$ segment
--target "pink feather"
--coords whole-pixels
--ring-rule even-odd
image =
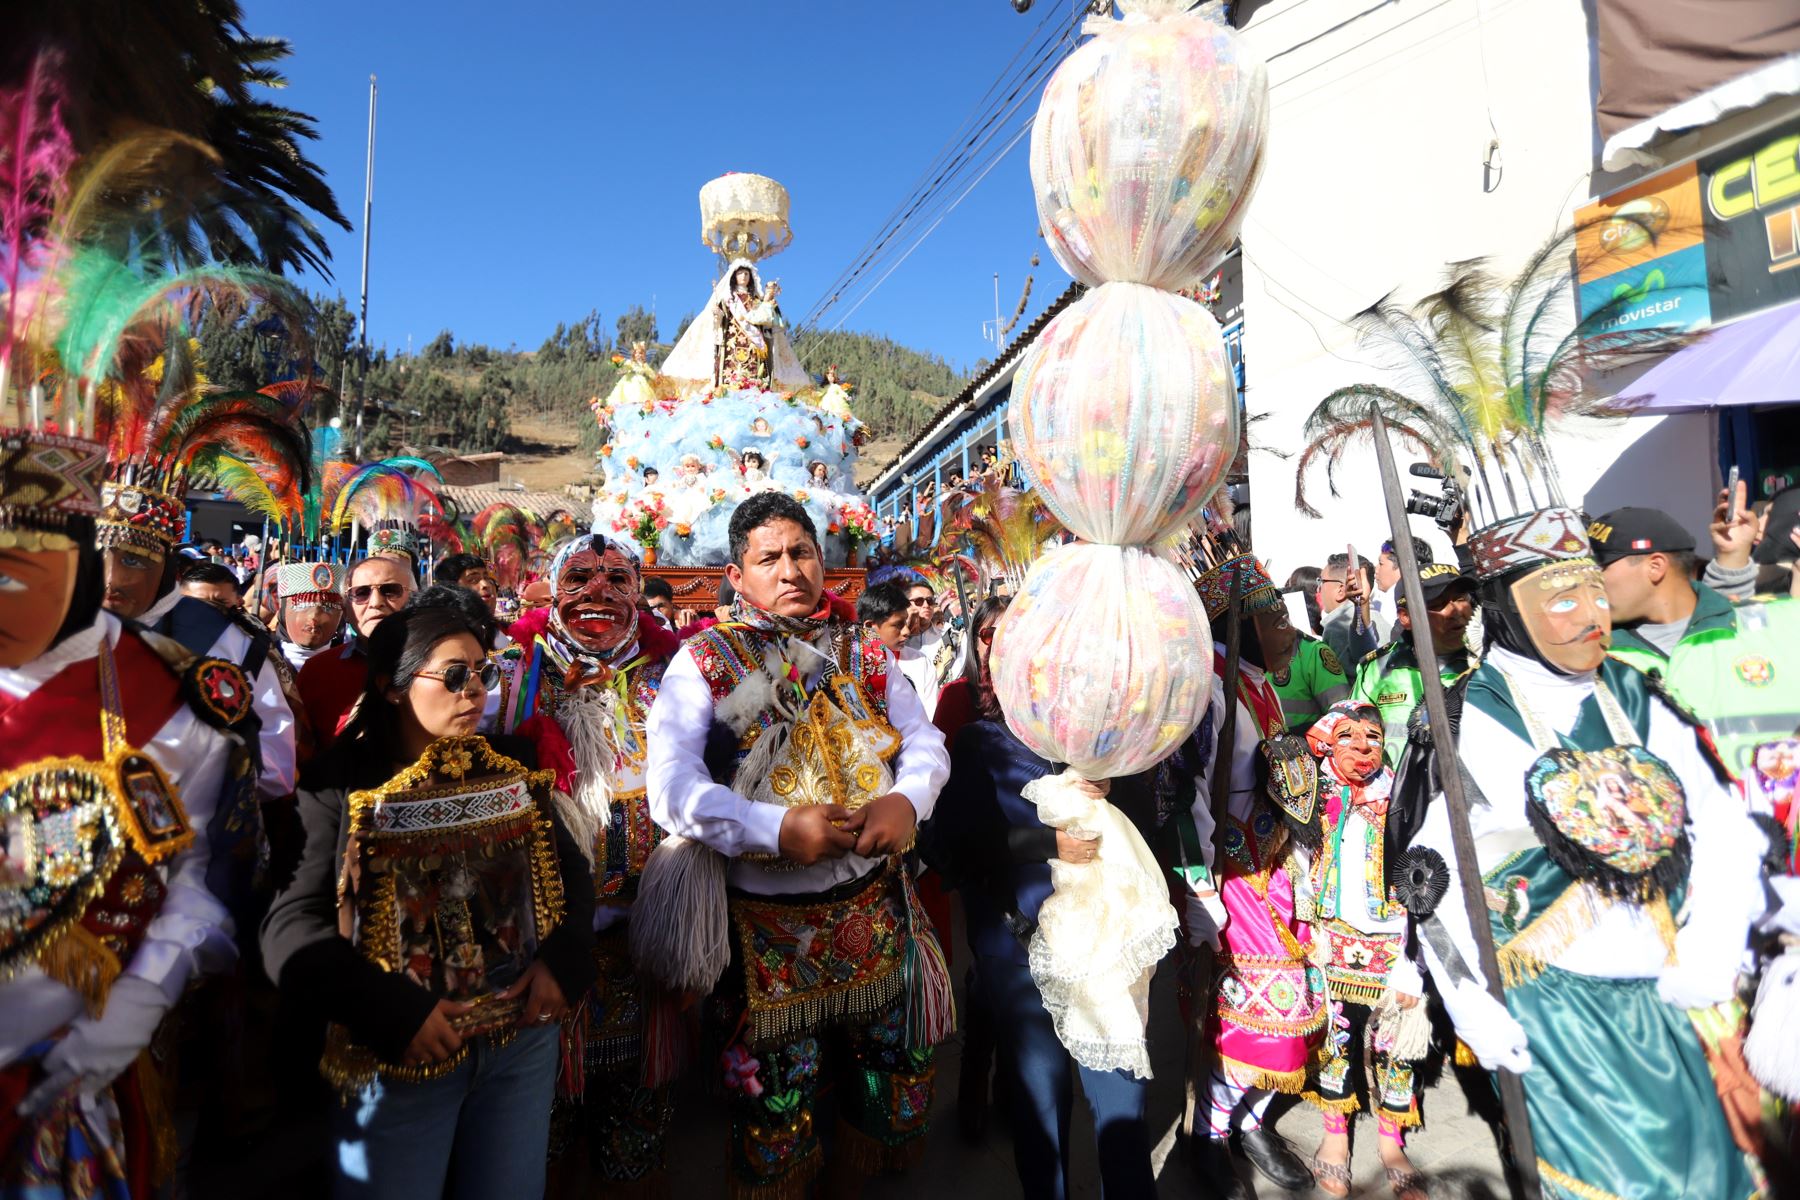
[[[11,360],[16,335],[21,288],[36,266],[42,246],[41,240],[77,155],[61,116],[63,100],[57,56],[44,50],[36,56],[17,88],[0,89],[0,282],[6,290],[6,336],[0,340],[0,364]]]

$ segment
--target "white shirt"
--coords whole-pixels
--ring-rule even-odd
[[[648,802],[652,818],[669,833],[697,840],[732,859],[747,853],[778,854],[780,830],[786,807],[754,802],[713,781],[702,758],[715,713],[711,690],[687,646],[671,659],[648,719]],[[930,816],[949,771],[949,759],[942,734],[931,724],[914,689],[888,653],[886,696],[888,721],[902,735],[892,790],[908,797],[920,823]],[[771,895],[820,892],[871,872],[880,862],[852,853],[802,868],[772,871],[754,863],[732,862],[728,878],[732,886],[756,894]]]
[[[1738,801],[1717,782],[1690,729],[1663,705],[1654,705],[1645,746],[1671,768],[1685,790],[1692,852],[1685,920],[1676,937],[1677,962],[1697,966],[1721,958],[1728,964],[1741,954],[1749,924],[1761,912],[1762,898],[1759,864],[1762,840]],[[1470,822],[1478,863],[1484,874],[1514,850],[1541,845],[1528,821],[1524,775],[1540,754],[1531,743],[1471,703],[1463,708],[1458,754],[1487,802],[1471,799]],[[1604,906],[1593,925],[1547,961],[1564,970],[1600,978],[1654,978],[1662,973],[1668,953],[1652,918],[1637,904],[1617,903]],[[1471,928],[1463,905],[1447,805],[1440,793],[1434,798],[1416,842],[1437,849],[1449,867],[1449,889],[1436,911],[1476,982],[1454,988],[1428,939],[1424,939],[1428,967],[1447,985],[1440,988],[1453,1022],[1461,1028],[1467,1014],[1479,1021],[1482,1011],[1467,1008],[1471,992],[1485,989]],[[1563,676],[1530,658],[1494,646],[1487,661],[1517,682],[1525,700],[1550,729],[1567,735],[1574,727],[1583,701],[1594,692],[1594,674]]]
[[[931,659],[909,644],[903,644],[896,657],[902,674],[910,681],[929,719],[934,716],[940,690]]]
[[[296,731],[294,715],[275,669],[266,657],[253,679],[253,706],[261,722],[259,738],[262,764],[258,790],[265,796],[278,799],[294,792],[297,776]],[[224,660],[241,667],[250,649],[251,635],[229,620],[205,656]],[[141,618],[143,624],[152,625],[161,620],[184,597],[178,588],[154,604]],[[278,642],[271,636],[269,654],[279,653]]]
[[[209,857],[208,829],[224,782],[229,752],[227,736],[200,719],[184,703],[142,749],[162,766],[178,793],[195,838],[190,846],[160,866],[169,887],[162,907],[123,972],[158,986],[171,1003],[178,999],[194,973],[226,970],[236,958],[231,916],[203,883]],[[0,985],[0,1066],[14,1062],[24,1050],[83,1014],[81,996],[44,975],[36,965],[25,965]],[[119,620],[103,611],[89,628],[75,634],[33,662],[19,668],[0,668],[0,692],[21,700],[71,664],[95,661],[102,634],[115,647],[122,632]],[[121,677],[121,688],[130,688],[132,680]]]
[[[329,650],[342,649],[342,642],[335,639],[320,646],[311,648],[303,647],[292,641],[283,638],[277,640],[277,649],[287,660],[297,674],[311,658]]]

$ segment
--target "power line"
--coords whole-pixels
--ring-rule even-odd
[[[811,328],[864,276],[878,269],[904,239],[907,229],[929,221],[933,230],[967,193],[967,188],[943,209],[943,197],[971,172],[983,179],[999,159],[981,154],[1020,107],[1035,95],[1038,85],[1059,62],[1080,29],[1080,15],[1059,27],[1054,12],[1046,16],[918,179],[911,190],[799,324]],[[1007,142],[1001,156],[1018,142],[1016,132]],[[920,244],[916,241],[902,254],[902,260]],[[873,287],[858,300],[866,300]]]

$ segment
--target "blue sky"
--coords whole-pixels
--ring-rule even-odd
[[[632,302],[655,303],[665,339],[704,300],[716,265],[699,240],[698,187],[726,170],[756,171],[780,179],[792,193],[795,243],[765,268],[782,281],[789,320],[800,318],[876,230],[1046,15],[1071,12],[1071,0],[1042,0],[1023,17],[1005,0],[783,0],[753,5],[701,0],[625,3],[620,0],[358,0],[245,0],[247,28],[294,42],[285,103],[318,117],[321,139],[313,151],[358,231],[331,230],[335,283],[354,306],[358,278],[368,75],[380,76],[369,318],[372,341],[399,352],[449,327],[462,339],[534,349],[555,325],[598,308],[607,324]],[[1042,256],[1031,303],[1034,313],[1068,283],[1039,240],[1023,141],[843,326],[885,334],[966,367],[984,355],[981,323],[993,315],[993,272],[1001,272],[1001,306],[1010,315],[1034,252]]]

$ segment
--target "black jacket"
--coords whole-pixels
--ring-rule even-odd
[[[349,792],[379,786],[393,775],[362,748],[341,741],[305,769],[296,795],[306,843],[293,878],[275,899],[260,932],[266,970],[287,998],[303,1011],[346,1026],[353,1039],[386,1061],[398,1062],[437,1002],[431,993],[400,974],[387,972],[362,957],[338,929],[337,885],[347,841],[346,802]],[[577,845],[551,810],[565,905],[563,920],[539,945],[537,957],[548,966],[572,1007],[594,982],[592,874]],[[535,769],[536,749],[527,739],[499,735],[488,739],[494,749]]]

